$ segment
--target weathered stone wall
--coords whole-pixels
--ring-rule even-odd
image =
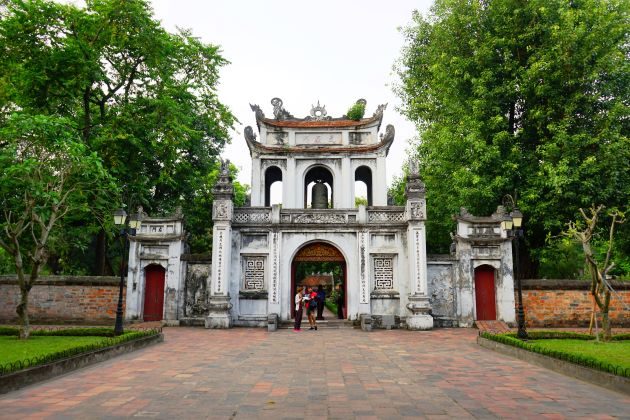
[[[523,280],[523,303],[528,327],[583,327],[589,325],[592,308],[592,303],[589,290],[590,282],[575,280]],[[617,293],[612,296],[609,314],[613,327],[630,327],[630,283],[626,282],[612,282],[612,287]]]
[[[57,276],[42,276],[29,293],[29,315],[32,323],[65,323],[69,322],[84,324],[111,324],[115,318],[119,292],[119,277]],[[13,322],[18,319],[15,310],[20,298],[20,291],[14,276],[0,276],[0,323]],[[123,305],[125,295],[123,290]]]

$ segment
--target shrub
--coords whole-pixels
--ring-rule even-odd
[[[357,103],[356,103],[350,107],[350,108],[347,112],[347,117],[352,120],[359,120],[364,117],[365,111],[365,106],[366,106],[365,102],[361,101],[357,101]]]
[[[562,360],[617,375],[626,377],[630,377],[630,368],[625,368],[622,366],[597,360],[590,356],[575,354],[558,350],[551,350],[540,346],[534,343],[523,341],[517,338],[514,333],[498,334],[494,334],[483,332],[479,335],[486,339],[519,348],[536,353]],[[540,336],[536,339],[547,338],[558,338],[587,339],[580,337],[575,337],[569,336],[572,334],[594,338],[585,334],[558,332],[548,332],[565,336],[563,337],[542,337],[546,332],[541,332]],[[529,338],[533,338],[532,333],[528,333]]]
[[[88,353],[130,341],[159,334],[161,332],[155,328],[150,330],[129,330],[122,335],[114,337],[103,337],[103,339],[96,343],[84,346],[72,348],[31,358],[27,358],[10,363],[0,365],[0,376],[13,372],[71,357],[84,353]],[[37,330],[32,332],[48,332],[46,333],[62,332],[62,334],[37,334],[40,335],[73,335],[66,333],[76,329],[64,329],[65,330]],[[94,328],[91,330],[108,330],[113,332],[113,330],[102,328]],[[8,328],[2,327],[3,332],[7,332]],[[84,333],[89,329],[77,329],[75,330],[84,330]],[[6,335],[18,335],[16,334],[3,334]]]

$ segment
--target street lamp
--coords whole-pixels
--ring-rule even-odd
[[[138,208],[138,213],[127,217],[127,214],[124,209],[120,208],[114,212],[113,216],[115,225],[121,227],[120,234],[124,239],[120,265],[120,273],[119,294],[116,315],[114,334],[117,336],[123,334],[123,296],[124,278],[125,256],[126,258],[129,242],[129,236],[136,236],[136,230],[140,228],[142,216],[142,209]]]
[[[509,205],[512,209],[509,215],[505,215],[501,223],[501,227],[506,231],[507,235],[512,241],[514,245],[514,274],[517,284],[517,326],[518,324],[517,336],[522,339],[527,339],[528,337],[525,325],[525,321],[522,294],[522,285],[519,270],[519,242],[524,233],[522,229],[523,215],[518,208],[515,201],[512,196],[508,194],[504,198],[504,204]]]

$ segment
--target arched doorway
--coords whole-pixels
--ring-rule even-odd
[[[145,267],[145,289],[143,313],[143,321],[159,321],[163,319],[164,303],[165,271],[165,269],[159,265],[153,264]]]
[[[475,269],[475,291],[476,313],[476,320],[496,320],[496,304],[495,281],[495,269],[489,265],[481,265]]]
[[[304,246],[298,251],[293,259],[291,266],[291,291],[290,296],[291,318],[295,317],[295,309],[294,298],[297,287],[303,285],[306,280],[315,279],[319,284],[324,283],[325,288],[329,297],[332,290],[336,290],[343,295],[343,318],[347,319],[347,275],[346,262],[342,253],[333,245],[323,242],[313,242]],[[325,274],[320,271],[318,275],[305,276],[305,274],[319,269],[324,270]]]

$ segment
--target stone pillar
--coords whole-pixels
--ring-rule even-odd
[[[296,165],[295,158],[291,157],[288,157],[286,163],[286,179],[283,179],[283,187],[282,206],[287,209],[291,208],[302,208],[301,202],[299,206],[297,202],[299,196],[298,191],[298,180],[296,177]]]
[[[214,222],[213,235],[212,268],[210,294],[208,301],[208,315],[205,321],[205,328],[231,328],[231,316],[230,311],[232,307],[229,294],[229,285],[230,275],[229,266],[231,258],[231,225],[233,214],[233,189],[232,182],[229,176],[229,161],[222,161],[220,176],[212,191],[214,197],[212,217]]]
[[[386,157],[384,152],[378,155],[376,162],[376,172],[373,176],[372,184],[373,206],[384,206],[388,205],[387,200],[387,183],[385,182],[386,178]]]
[[[252,160],[252,172],[251,195],[251,206],[255,207],[264,206],[264,176],[261,172],[261,159],[258,157],[254,157]]]
[[[419,177],[416,165],[410,164],[410,174],[408,174],[406,192],[407,196],[406,211],[406,217],[408,225],[407,232],[407,244],[409,259],[409,279],[410,293],[408,300],[407,308],[411,313],[406,320],[408,328],[412,330],[427,330],[433,328],[433,317],[429,314],[430,307],[427,284],[426,239],[425,223],[426,217],[425,187]]]
[[[354,184],[355,180],[354,173],[352,173],[350,158],[346,156],[342,158],[341,171],[340,193],[335,194],[335,198],[337,198],[339,205],[335,205],[335,208],[354,208]]]

